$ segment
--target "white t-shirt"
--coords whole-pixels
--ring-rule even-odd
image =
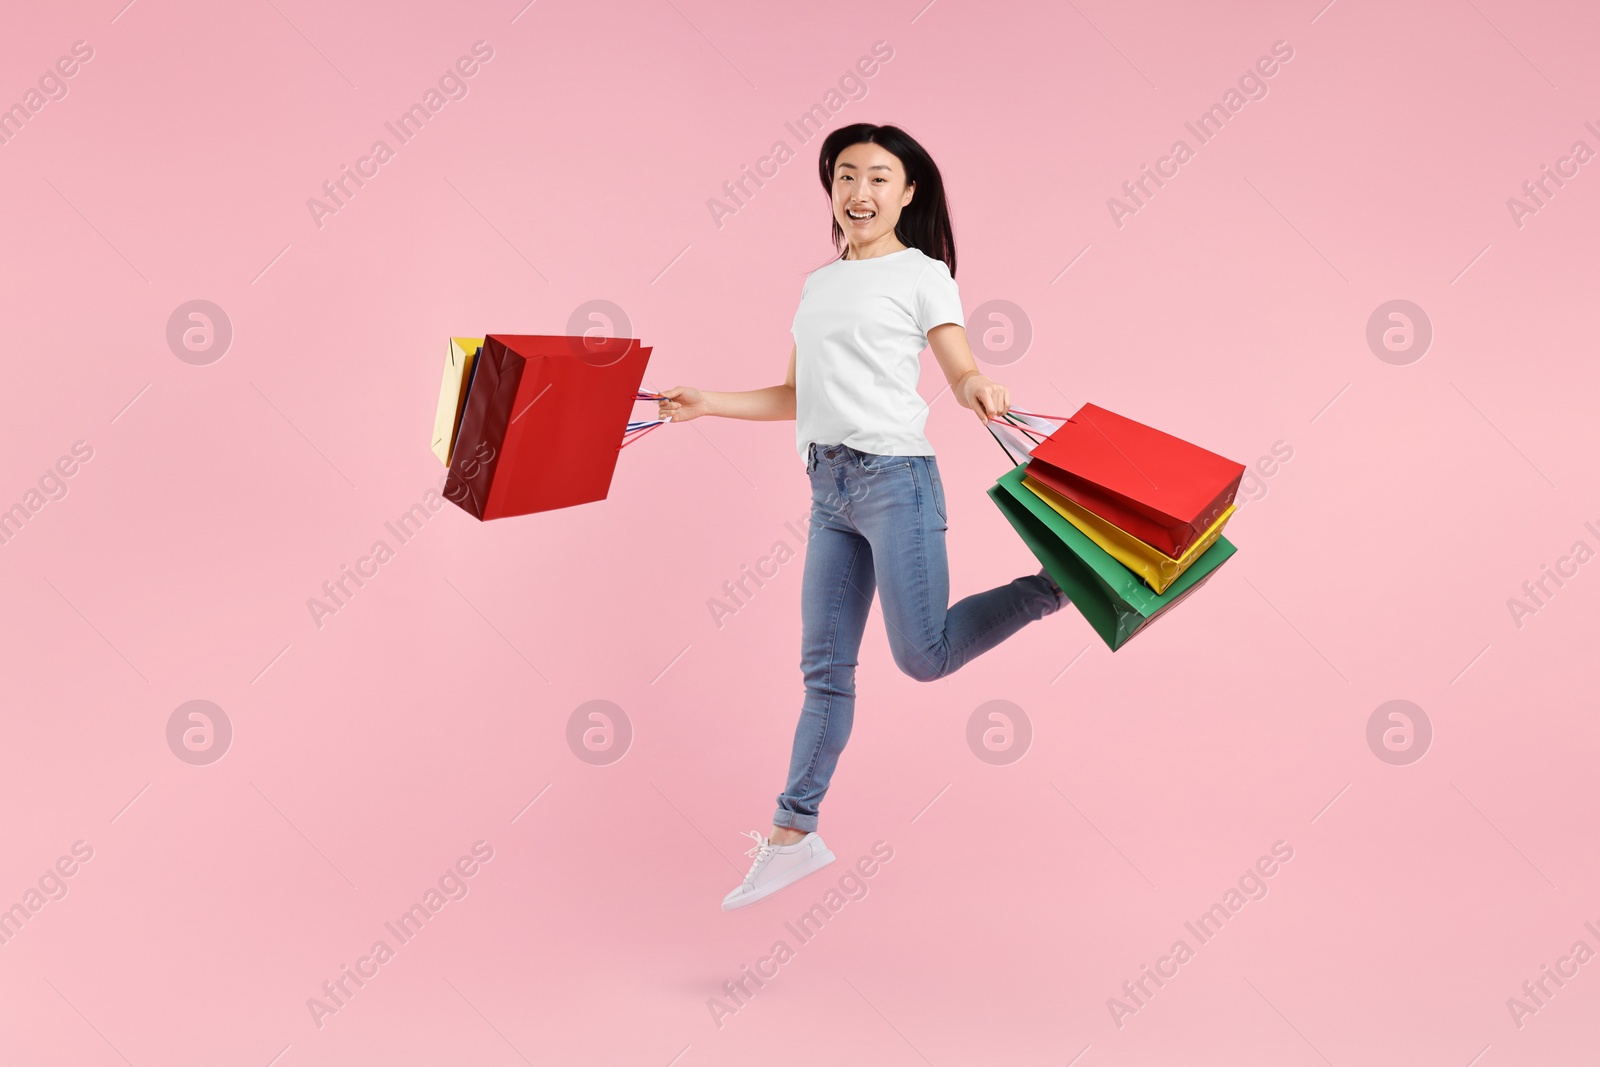
[[[917,391],[921,353],[928,345],[927,331],[945,322],[965,326],[958,289],[946,264],[913,247],[865,260],[836,260],[810,273],[805,281],[792,329],[796,344],[796,426],[798,450],[803,459],[811,442],[823,445],[845,444],[865,452],[883,455],[934,455],[923,430],[929,407]]]

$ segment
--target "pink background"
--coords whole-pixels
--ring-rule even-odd
[[[1519,229],[1505,203],[1600,123],[1595,9],[1575,2],[1015,4],[412,3],[107,1],[13,15],[0,39],[0,103],[19,99],[79,39],[95,54],[0,151],[0,279],[9,336],[0,508],[19,502],[78,440],[94,454],[0,551],[4,709],[0,907],[19,901],[78,840],[94,853],[0,950],[6,1064],[1082,1064],[1574,1064],[1600,1049],[1600,960],[1591,960],[1519,1028],[1506,1002],[1600,923],[1593,678],[1600,563],[1588,563],[1519,628],[1506,602],[1600,523],[1594,408],[1599,163],[1591,162]],[[1240,552],[1204,590],[1116,655],[1071,611],[1034,625],[945,681],[921,686],[896,672],[875,606],[862,653],[856,731],[822,815],[838,865],[750,910],[719,912],[781,787],[800,698],[797,557],[719,628],[706,605],[804,520],[809,493],[790,424],[700,420],[663,428],[623,454],[607,501],[483,524],[449,504],[402,546],[384,530],[443,478],[427,443],[448,335],[561,332],[586,300],[613,301],[654,352],[646,387],[756,388],[781,381],[802,277],[831,253],[815,148],[785,129],[880,40],[894,52],[830,121],[899,123],[929,148],[949,183],[965,308],[1009,300],[1032,322],[1032,347],[983,364],[1022,408],[1063,413],[1091,400],[1250,464],[1281,441],[1294,455],[1258,484],[1227,530]],[[949,495],[952,590],[961,597],[1037,567],[985,493],[1005,461],[925,356],[929,427]],[[319,1029],[306,1004],[478,840],[494,849],[467,887]],[[305,205],[480,39],[495,51],[454,100],[319,229]],[[1294,858],[1120,1028],[1106,1006],[1279,840]],[[1394,298],[1423,307],[1435,339],[1409,366],[1380,361],[1364,340],[1368,316]],[[167,346],[167,318],[193,298],[219,304],[235,334],[222,359],[192,366]],[[996,767],[967,747],[967,719],[987,700],[1013,701],[1033,725],[1025,758]],[[622,707],[634,732],[624,759],[591,766],[567,746],[567,719],[591,699]],[[1281,39],[1295,52],[1214,141],[1198,147],[1184,128]],[[1423,708],[1434,734],[1420,761],[1391,766],[1367,746],[1368,717],[1395,698]],[[222,707],[234,733],[223,759],[191,766],[167,746],[173,710],[196,698]],[[785,929],[880,840],[894,855],[810,943]],[[1120,229],[1105,202],[1182,136],[1197,154]],[[382,537],[396,554],[320,629],[306,603]],[[718,228],[706,203],[781,138],[797,156]],[[783,938],[795,957],[719,1028],[707,1003]]]

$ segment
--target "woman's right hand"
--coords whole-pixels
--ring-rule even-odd
[[[667,399],[658,401],[658,417],[675,422],[688,421],[701,416],[710,414],[708,398],[699,390],[688,386],[679,386],[661,391]]]

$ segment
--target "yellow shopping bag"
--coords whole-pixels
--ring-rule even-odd
[[[484,338],[450,338],[433,433],[432,450],[447,467],[451,461],[454,443],[476,356],[484,342]]]
[[[1237,506],[1230,503],[1211,525],[1176,560],[1062,495],[1025,473],[1021,483],[1089,538],[1109,555],[1133,572],[1157,593],[1164,593],[1217,539]]]

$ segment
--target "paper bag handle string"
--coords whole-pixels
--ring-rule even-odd
[[[655,419],[651,420],[631,420],[626,424],[622,443],[618,446],[618,450],[638,440],[652,430],[668,421],[667,419]],[[642,391],[636,391],[635,402],[669,399],[662,394],[652,393]]]

